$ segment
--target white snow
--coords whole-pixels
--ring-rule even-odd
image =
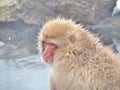
[[[120,13],[120,0],[117,0],[116,3],[116,5],[113,10],[112,15],[113,16],[118,15],[116,14]]]
[[[117,0],[116,4],[116,8],[120,10],[120,0]]]
[[[0,47],[4,45],[4,42],[0,41]]]

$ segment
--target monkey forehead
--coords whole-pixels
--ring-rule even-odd
[[[71,21],[73,20],[58,19],[53,19],[55,20],[48,21],[42,28],[41,32],[45,35],[53,37],[59,36],[63,36],[67,34],[67,32],[73,30],[74,29],[76,25],[75,22]]]

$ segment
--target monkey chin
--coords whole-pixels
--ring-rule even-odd
[[[53,62],[53,58],[46,59],[42,58],[45,63],[51,66]]]

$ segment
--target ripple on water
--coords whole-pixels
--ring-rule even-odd
[[[44,68],[35,68],[37,64],[38,60],[39,62],[40,60],[38,57],[38,55],[33,55],[33,56],[22,58],[20,58],[16,60],[18,65],[16,67],[16,65],[11,59],[9,62],[5,60],[2,60],[1,58],[0,63],[0,90],[48,90],[48,83],[46,82],[48,82],[47,78],[48,80],[49,69],[42,63],[37,65],[40,66],[38,65],[43,65]],[[34,61],[35,59],[35,63]]]

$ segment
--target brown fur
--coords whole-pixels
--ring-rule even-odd
[[[54,56],[52,61],[48,63],[51,65],[52,72],[53,71],[51,76],[50,77],[50,90],[120,90],[120,60],[114,54],[112,50],[108,47],[103,46],[97,37],[96,37],[88,31],[83,28],[79,25],[75,24],[72,20],[61,19],[57,18],[59,19],[55,19],[48,22],[42,27],[40,34],[38,37],[39,41],[38,42],[39,49],[41,53],[42,51],[42,42],[45,41],[51,41],[57,45],[58,45],[58,49],[54,52]]]

